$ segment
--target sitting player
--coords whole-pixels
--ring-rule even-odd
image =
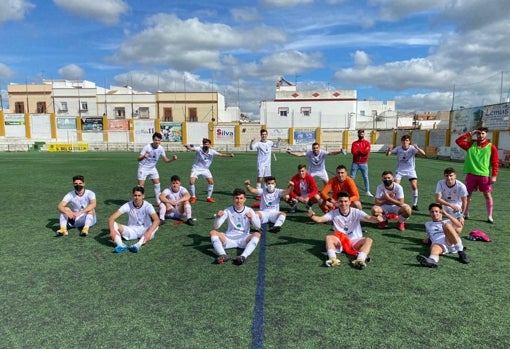
[[[375,200],[375,204],[372,208],[372,215],[376,216],[383,215],[384,221],[379,223],[379,228],[383,229],[386,227],[388,215],[398,215],[398,230],[403,231],[405,230],[405,222],[411,215],[411,207],[404,203],[404,192],[402,186],[394,181],[393,173],[390,171],[384,171],[382,174],[382,178],[383,184],[379,185],[376,190]]]
[[[57,236],[68,236],[68,227],[76,227],[81,228],[80,236],[87,236],[89,232],[89,228],[96,223],[96,216],[95,212],[96,202],[96,197],[94,192],[88,189],[85,189],[85,184],[84,177],[80,175],[73,176],[73,182],[74,190],[67,193],[59,204],[57,209],[60,213],[59,222],[60,220],[60,228],[57,232]]]
[[[274,176],[265,177],[265,189],[252,187],[248,178],[244,183],[246,188],[250,193],[261,197],[260,210],[256,212],[259,216],[262,224],[267,223],[273,223],[273,226],[269,230],[269,232],[278,233],[286,219],[286,214],[280,210],[280,200],[286,195],[288,195],[293,188],[293,186],[289,184],[286,190],[276,188],[276,180]]]
[[[244,249],[241,255],[237,256],[233,263],[240,265],[244,263],[246,259],[255,249],[261,236],[259,231],[250,233],[250,222],[256,230],[260,230],[261,225],[259,217],[252,208],[245,206],[246,196],[244,189],[235,188],[233,192],[233,205],[217,213],[214,223],[214,228],[210,232],[211,243],[218,256],[217,261],[220,265],[232,259],[225,251],[225,249],[239,248]],[[227,230],[225,233],[217,231],[226,220],[228,224]]]
[[[143,245],[153,239],[158,228],[159,224],[159,218],[153,206],[148,202],[144,200],[144,187],[140,186],[135,186],[132,191],[132,195],[133,199],[123,205],[109,217],[110,238],[115,244],[114,253],[121,253],[128,249],[132,252],[138,252]],[[126,226],[115,221],[124,213],[128,213],[128,222]],[[129,246],[124,243],[123,240],[129,240],[140,239],[137,243]]]
[[[186,223],[191,226],[195,224],[192,217],[190,200],[191,196],[187,189],[181,186],[181,180],[179,176],[173,175],[171,178],[171,186],[167,188],[161,193],[159,198],[161,202],[159,205],[160,226],[164,224],[166,218],[177,219],[186,218]]]
[[[435,203],[429,204],[429,211],[432,221],[425,222],[425,229],[431,242],[429,258],[423,255],[419,255],[416,257],[421,265],[432,268],[438,268],[439,255],[453,253],[457,252],[461,263],[466,264],[470,262],[466,254],[461,240],[457,231],[460,224],[459,220],[453,215],[446,210],[443,209],[441,204]],[[443,220],[443,215],[448,219]]]
[[[298,172],[290,179],[289,185],[293,185],[293,190],[287,195],[285,195],[284,200],[288,202],[290,206],[290,212],[292,213],[296,212],[298,202],[303,203],[308,211],[315,202],[321,202],[321,200],[315,180],[307,171],[306,165],[300,164],[298,167]]]
[[[361,210],[351,206],[350,195],[346,192],[342,191],[337,194],[336,200],[333,204],[339,209],[331,210],[322,216],[316,216],[313,211],[309,211],[308,216],[315,222],[320,223],[333,222],[334,233],[330,235],[326,236],[325,242],[328,259],[325,264],[329,267],[337,266],[341,263],[335,254],[343,252],[356,257],[352,262],[354,266],[360,269],[364,269],[368,261],[368,257],[373,241],[372,239],[362,235],[361,221],[375,223],[384,221],[382,215],[370,216]]]

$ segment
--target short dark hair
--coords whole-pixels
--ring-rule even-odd
[[[357,131],[358,134],[363,133],[365,133],[365,130],[363,129],[361,129]]]
[[[203,138],[202,140],[202,144],[206,143],[210,143],[208,144],[212,143],[210,139],[206,138]]]
[[[161,133],[157,132],[155,132],[152,136],[153,141],[156,137],[157,138],[162,139],[163,138]]]
[[[276,181],[276,178],[273,176],[266,176],[264,179],[265,183],[266,182],[274,180]]]
[[[143,186],[139,185],[138,185],[134,187],[132,191],[133,195],[135,192],[139,192],[143,194],[144,194],[144,190],[145,191]]]
[[[243,189],[239,188],[235,188],[233,191],[233,197],[240,196],[238,195],[242,195],[246,196],[246,192]]]
[[[345,197],[350,198],[350,194],[348,192],[344,191],[341,191],[337,193],[336,198],[337,200],[342,197]]]
[[[347,170],[346,166],[342,164],[341,164],[337,166],[336,170],[344,169]]]
[[[320,145],[318,142],[314,142],[312,145],[312,147],[317,146],[315,145],[320,146]]]
[[[83,182],[84,182],[84,176],[80,175],[76,175],[74,176],[73,177],[73,182],[77,180],[79,180]]]
[[[428,208],[429,210],[429,212],[432,208],[436,207],[440,209],[442,209],[442,205],[438,203],[431,203]]]
[[[477,131],[488,132],[489,132],[489,129],[486,127],[481,127],[477,129],[479,130]]]
[[[267,133],[269,132],[265,129],[261,129],[260,132],[261,136],[262,134],[263,133]]]
[[[181,182],[181,180],[179,176],[177,175],[173,175],[170,180],[171,180],[171,182],[177,181]]]
[[[387,171],[383,171],[381,177],[385,176],[386,175],[391,174],[393,177],[393,172],[389,170],[385,170]]]
[[[454,173],[456,173],[455,169],[452,167],[447,167],[449,168],[445,168],[444,171],[444,175],[448,175]]]
[[[411,138],[410,136],[406,134],[407,135],[404,135],[401,137],[401,141],[408,140],[412,139]]]
[[[297,168],[298,170],[298,171],[304,168],[306,169],[308,167],[304,164],[299,164]]]

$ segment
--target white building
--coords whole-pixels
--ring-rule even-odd
[[[46,80],[42,83],[52,85],[52,96],[55,113],[58,116],[75,116],[86,117],[97,116],[97,105],[96,101],[97,91],[95,83],[87,80]]]
[[[380,101],[357,101],[357,90],[322,90],[298,91],[295,85],[288,82],[283,77],[276,84],[276,95],[274,101],[261,101],[260,112],[260,123],[268,128],[315,128],[319,127],[325,129],[348,129],[353,130],[359,128],[373,129],[383,125],[379,121],[396,117],[395,102],[389,100],[386,104]],[[396,124],[394,123],[386,128],[394,128]]]

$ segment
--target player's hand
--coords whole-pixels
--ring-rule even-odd
[[[224,215],[224,211],[222,210],[218,211],[218,212],[216,216],[218,217],[222,217]]]
[[[144,155],[145,158],[149,158],[150,156],[150,152],[146,152]]]
[[[244,185],[247,186],[251,184],[250,180],[248,179],[247,178],[244,182]]]
[[[235,156],[234,153],[231,153],[230,156],[232,158]]]
[[[172,161],[173,159],[174,161],[178,159],[177,155],[174,154],[172,157]]]
[[[490,182],[492,184],[493,184],[497,181],[497,177],[496,176],[492,176]]]

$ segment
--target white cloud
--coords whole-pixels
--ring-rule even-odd
[[[371,64],[371,60],[369,56],[366,52],[358,50],[352,55],[354,62],[355,66],[359,67],[363,67],[367,66]]]
[[[283,43],[286,39],[284,34],[271,28],[262,26],[257,27],[248,32],[241,31],[225,24],[213,23],[204,23],[196,18],[182,20],[173,15],[160,14],[149,18],[147,22],[147,28],[138,34],[129,37],[120,47],[118,51],[111,59],[116,62],[127,64],[133,63],[167,65],[177,69],[191,71],[199,68],[215,70],[222,69],[221,60],[222,51],[233,50],[257,50],[263,48],[269,48],[276,43]]]
[[[28,1],[24,0],[4,0],[0,2],[0,23],[8,21],[15,21],[23,19],[29,11],[36,7],[35,5]]]
[[[382,20],[387,21],[395,21],[409,16],[413,16],[420,13],[431,11],[437,12],[439,8],[443,7],[445,4],[445,0],[411,0],[413,1],[405,0],[371,0],[370,4],[379,7],[379,13],[378,17]]]
[[[118,24],[121,15],[125,14],[129,11],[129,7],[126,1],[122,0],[52,0],[56,5],[78,16],[87,18],[101,22],[109,25]]]
[[[82,68],[75,64],[69,64],[59,69],[58,72],[62,77],[63,79],[74,80],[78,80],[83,76],[84,72]]]

